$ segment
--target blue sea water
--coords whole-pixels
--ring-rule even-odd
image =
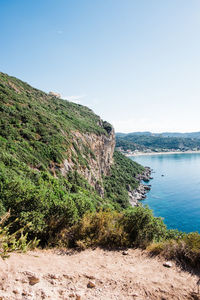
[[[143,204],[147,204],[153,211],[155,216],[159,216],[164,218],[164,221],[168,228],[181,230],[187,232],[196,231],[200,232],[200,153],[191,154],[185,153],[183,154],[169,154],[141,156],[132,157],[130,158],[144,166],[149,166],[156,172],[152,174],[153,179],[148,183],[152,185],[151,190],[147,195],[146,199],[142,201]]]

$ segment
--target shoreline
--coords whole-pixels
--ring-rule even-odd
[[[200,154],[200,150],[196,151],[195,151],[189,150],[191,151],[177,151],[161,152],[142,152],[127,154],[123,154],[128,157],[137,156],[143,156],[158,155],[165,155],[180,154]]]
[[[133,190],[132,191],[129,187],[128,191],[129,197],[129,202],[133,207],[142,205],[140,201],[145,199],[146,198],[146,194],[150,191],[151,187],[151,185],[147,184],[152,179],[151,174],[152,171],[150,167],[145,167],[145,169],[143,172],[143,173],[137,175],[136,178],[139,184],[138,187]],[[143,180],[143,184],[142,182]]]

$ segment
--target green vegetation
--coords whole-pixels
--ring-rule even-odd
[[[138,182],[135,178],[137,174],[144,172],[144,168],[140,165],[127,158],[119,152],[115,151],[114,154],[114,163],[112,167],[111,168],[110,175],[106,177],[105,176],[104,182],[105,196],[108,198],[113,200],[113,202],[116,202],[120,204],[120,207],[124,208],[128,207],[129,203],[128,198],[128,192],[127,187],[129,186],[132,190],[136,188],[138,186]]]
[[[76,247],[80,249],[99,246],[108,248],[131,247],[138,247],[147,248],[151,254],[159,254],[193,266],[199,266],[200,250],[200,235],[196,233],[186,234],[167,229],[161,218],[154,217],[151,210],[147,207],[130,207],[128,199],[128,190],[136,188],[138,184],[136,178],[137,174],[144,171],[143,167],[125,157],[119,152],[114,152],[114,162],[110,170],[110,175],[101,179],[104,190],[104,197],[100,197],[96,190],[78,173],[79,167],[90,169],[90,159],[96,159],[91,148],[75,135],[75,132],[109,136],[113,127],[108,123],[103,121],[88,108],[53,97],[31,87],[28,84],[0,72],[0,198],[0,256],[5,257],[12,251],[23,251],[35,247],[39,242],[41,246],[59,246]],[[64,177],[61,172],[64,160],[70,158],[74,166]],[[126,143],[131,143],[132,139],[127,139]]]
[[[101,247],[109,249],[116,249],[130,247],[139,247],[148,251],[150,255],[162,255],[167,259],[174,260],[183,267],[191,267],[195,269],[200,269],[200,234],[195,232],[187,234],[176,230],[168,230],[163,222],[161,218],[154,217],[152,211],[147,207],[135,207],[122,210],[118,212],[115,210],[101,210],[94,212],[88,212],[81,218],[79,222],[72,226],[61,230],[52,243],[53,247],[54,245],[84,249],[91,247]]]
[[[152,242],[158,242],[164,240],[167,235],[168,231],[161,218],[155,218],[149,208],[138,207],[122,210],[120,213],[115,210],[100,210],[96,212],[87,212],[79,222],[70,228],[63,230],[57,238],[60,243],[68,247],[78,247],[84,249],[93,246],[99,246],[109,248],[132,247],[142,247],[144,248]]]
[[[0,112],[1,116],[0,121],[0,147],[32,167],[42,170],[46,170],[51,162],[58,164],[62,163],[67,156],[67,151],[71,146],[74,131],[85,132],[93,132],[97,134],[108,134],[109,128],[109,124],[105,123],[89,109],[83,106],[56,98],[33,88],[27,84],[13,77],[10,77],[0,72]]]
[[[138,164],[134,163],[119,154],[115,154],[115,164],[112,168],[112,175],[103,180],[105,188],[105,197],[101,198],[94,188],[77,172],[79,167],[90,169],[89,159],[96,159],[92,149],[80,139],[74,136],[74,132],[83,133],[94,133],[98,135],[109,135],[113,127],[108,123],[103,121],[88,108],[56,98],[33,88],[27,84],[0,72],[0,191],[0,216],[10,210],[10,216],[7,222],[13,224],[8,230],[13,233],[24,227],[24,234],[28,234],[29,239],[39,238],[41,245],[47,245],[62,229],[73,225],[79,221],[86,212],[93,212],[100,208],[121,209],[129,206],[128,195],[126,189],[126,178],[133,187],[138,184],[133,177],[143,169]],[[63,161],[70,157],[74,164],[74,168],[63,177],[60,170],[63,166]],[[121,172],[120,165],[123,159],[123,168],[124,180]],[[118,180],[117,186],[114,180]]]
[[[119,147],[125,151],[129,150],[133,151],[138,150],[142,151],[146,149],[146,147],[142,146],[131,141],[126,140],[125,138],[116,136],[116,148],[120,148]]]
[[[179,150],[183,151],[197,149],[195,150],[200,149],[200,139],[196,138],[175,137],[158,135],[144,134],[137,134],[132,133],[125,135],[117,134],[116,137],[116,147],[122,147],[122,149],[126,151],[128,149],[133,151],[137,149],[142,151],[148,149],[152,151],[175,150]]]
[[[5,222],[6,222],[10,215],[9,211],[1,218],[0,219],[0,257],[4,259],[8,257],[10,252],[16,251],[25,252],[32,249],[36,248],[40,241],[35,238],[36,239],[30,240],[28,241],[28,235],[26,232],[24,235],[24,229],[26,228],[21,228],[15,232],[14,231],[11,235],[9,232],[9,228],[14,224],[11,223],[6,226],[5,227]],[[29,225],[28,223],[27,226]]]
[[[161,241],[162,242],[154,243],[150,244],[147,248],[148,251],[153,255],[161,255],[165,257],[167,259],[175,260],[176,262],[184,267],[189,266],[193,268],[200,269],[200,234],[196,232],[193,232],[188,234],[182,233],[177,233],[177,236],[170,239]]]

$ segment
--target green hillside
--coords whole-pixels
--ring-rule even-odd
[[[165,136],[161,134],[152,135],[154,134],[152,134],[134,133],[124,135],[120,134],[116,134],[116,145],[117,147],[121,147],[125,150],[129,149],[133,151],[137,149],[142,151],[146,149],[161,151],[166,150],[184,150],[182,151],[189,150],[199,150],[200,148],[200,139],[198,138],[193,138],[181,136],[181,135],[176,137],[174,136]]]
[[[109,127],[106,123],[102,122],[99,117],[94,114],[89,108],[53,97],[43,92],[33,88],[27,84],[13,77],[0,73],[0,115],[1,113],[0,124],[1,147],[6,147],[7,151],[11,152],[15,152],[16,158],[18,157],[31,166],[37,167],[41,170],[45,170],[48,166],[50,161],[57,163],[61,163],[66,155],[67,150],[70,146],[73,140],[72,131],[77,130],[81,132],[94,132],[98,134],[106,134]]]
[[[47,239],[50,231],[55,231],[66,225],[75,223],[87,211],[95,211],[98,207],[122,208],[129,206],[126,182],[121,180],[120,160],[123,159],[123,172],[129,180],[132,187],[136,187],[138,184],[135,178],[136,173],[144,171],[142,167],[118,154],[115,155],[114,163],[109,176],[102,178],[105,191],[105,197],[101,197],[97,192],[78,171],[79,167],[91,169],[89,163],[91,157],[95,160],[94,151],[80,140],[80,144],[76,144],[74,140],[74,132],[109,136],[112,127],[109,123],[103,121],[88,108],[74,103],[53,97],[13,77],[0,73],[0,215],[11,209],[11,220],[18,218],[17,226],[24,226],[30,223],[29,230],[33,236],[37,235],[43,240]],[[73,161],[74,169],[69,172],[63,177],[60,170],[64,160],[70,155]]]
[[[186,234],[173,230],[168,230],[161,218],[154,217],[152,211],[145,207],[130,207],[128,190],[138,187],[137,174],[144,171],[143,167],[127,158],[118,152],[114,153],[113,158],[109,157],[113,162],[105,176],[102,172],[101,178],[96,181],[97,185],[90,185],[86,179],[80,171],[85,170],[87,174],[92,172],[92,163],[102,160],[104,149],[99,152],[94,152],[94,146],[85,141],[91,137],[99,137],[97,145],[97,151],[101,140],[106,141],[103,147],[108,147],[108,141],[114,140],[113,129],[109,123],[103,121],[88,108],[46,94],[13,77],[0,73],[0,256],[6,258],[9,252],[16,250],[23,251],[35,246],[40,242],[40,246],[58,246],[77,247],[81,249],[98,246],[110,248],[129,247],[147,247],[152,254],[161,254],[168,258],[197,267],[199,266],[200,235],[196,233]],[[70,158],[73,167],[66,172],[62,172],[64,162]],[[104,193],[99,194],[99,185]]]

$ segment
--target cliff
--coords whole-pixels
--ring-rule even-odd
[[[104,195],[103,182],[102,180],[103,176],[109,176],[111,166],[113,162],[113,155],[115,147],[115,135],[113,127],[110,132],[106,134],[99,135],[92,133],[91,134],[85,133],[81,133],[77,131],[73,132],[73,144],[68,153],[68,158],[65,159],[61,168],[61,171],[64,177],[70,169],[71,170],[76,169],[76,165],[71,158],[74,153],[76,156],[76,148],[81,152],[83,157],[87,162],[86,166],[79,165],[77,171],[97,190],[102,197]],[[85,148],[89,149],[93,155],[88,156],[84,152]]]

